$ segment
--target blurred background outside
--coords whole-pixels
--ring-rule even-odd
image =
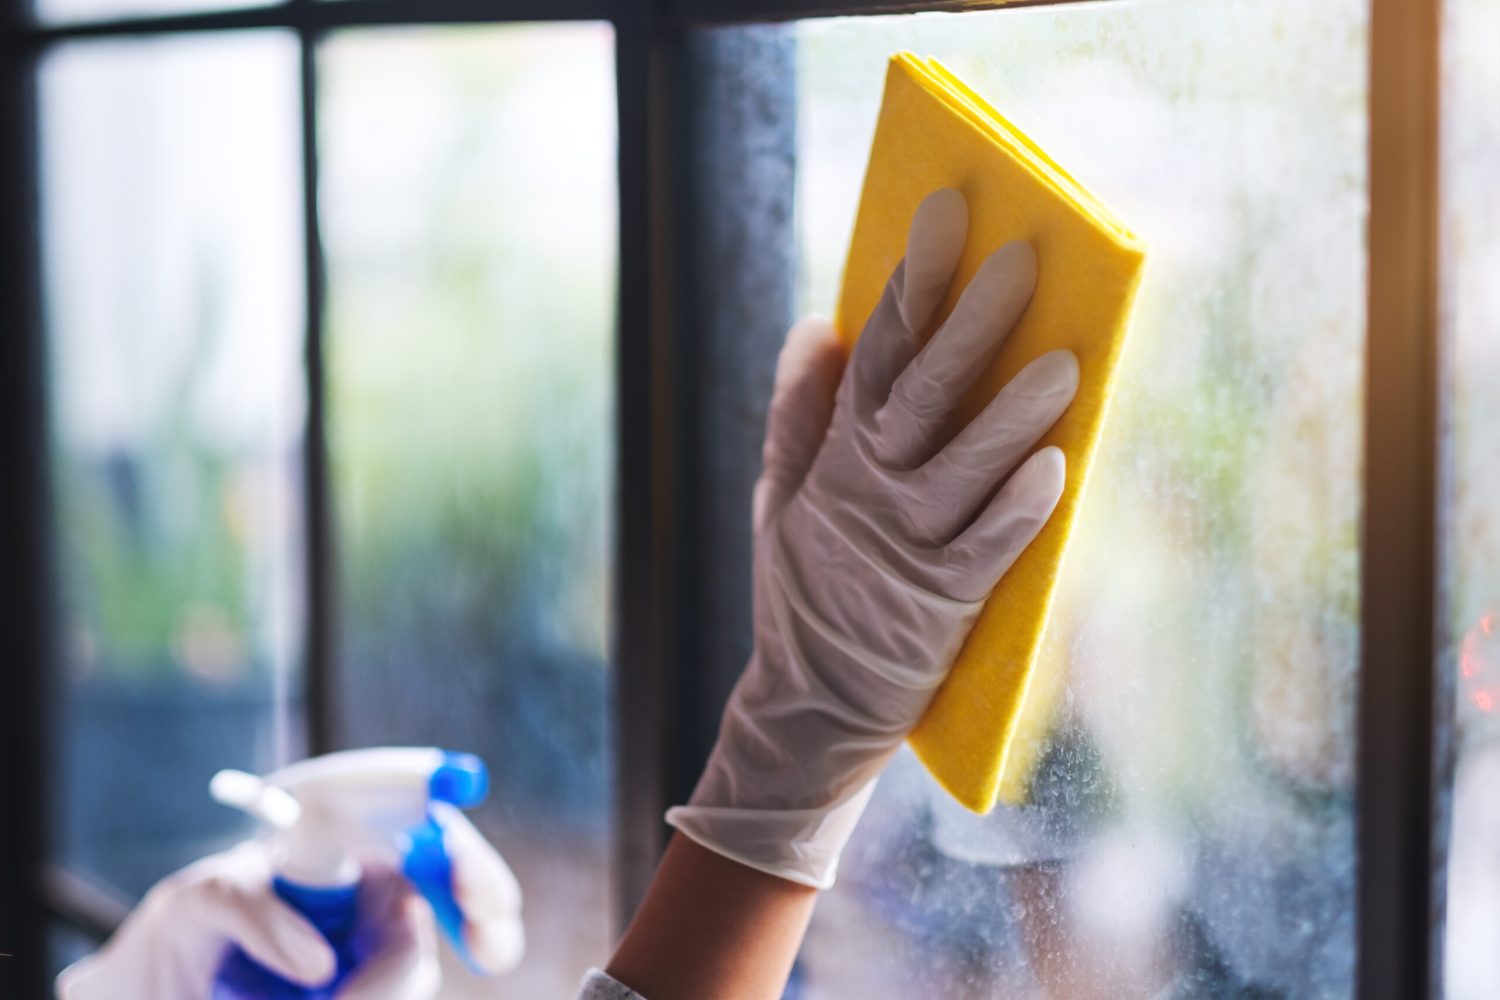
[[[612,33],[601,26],[374,31],[333,37],[321,47],[320,188],[327,271],[326,370],[338,596],[338,739],[345,745],[430,743],[479,753],[492,767],[493,792],[476,819],[515,867],[527,897],[529,957],[505,987],[516,995],[566,995],[609,947],[609,676],[607,664],[616,230]],[[44,182],[56,479],[65,605],[66,671],[56,687],[59,858],[131,898],[170,870],[251,832],[245,820],[207,799],[207,780],[221,766],[265,770],[300,755],[302,594],[303,276],[296,47],[292,36],[265,32],[227,38],[80,44],[51,55],[43,66]],[[60,933],[58,963],[87,945]]]

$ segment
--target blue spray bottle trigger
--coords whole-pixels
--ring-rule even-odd
[[[480,971],[463,938],[463,914],[454,894],[452,861],[445,844],[442,827],[429,808],[425,822],[407,831],[408,844],[403,858],[402,869],[404,875],[431,906],[438,925],[464,963],[473,971]],[[471,754],[445,753],[442,764],[434,771],[429,781],[429,800],[435,802],[445,802],[460,808],[470,807],[482,801],[488,790],[488,770],[479,758]]]
[[[444,751],[442,760],[429,779],[429,800],[449,803],[459,808],[468,808],[479,804],[487,796],[489,783],[487,767],[478,756],[467,753]]]

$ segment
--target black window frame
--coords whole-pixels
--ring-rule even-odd
[[[714,45],[702,29],[831,16],[1057,5],[1075,0],[936,0],[291,0],[263,7],[61,24],[35,23],[26,0],[0,0],[0,467],[0,647],[7,665],[0,714],[0,953],[0,996],[45,997],[45,924],[56,918],[98,936],[119,914],[63,872],[47,870],[45,682],[53,657],[43,313],[40,288],[35,67],[42,51],[79,38],[172,35],[264,28],[291,30],[299,38],[307,303],[305,357],[309,401],[305,474],[309,615],[305,677],[311,750],[336,746],[335,627],[323,384],[323,265],[317,207],[317,44],[328,32],[357,27],[598,20],[614,27],[619,130],[619,273],[615,684],[617,804],[615,897],[621,919],[638,901],[665,840],[661,811],[685,795],[705,752],[733,663],[724,650],[703,669],[712,636],[744,625],[696,587],[700,540],[739,516],[725,489],[715,490],[704,459],[708,393],[686,388],[732,332],[716,333],[715,315],[741,297],[773,290],[763,337],[775,337],[790,308],[790,287],[774,274],[751,281],[718,265],[735,265],[735,240],[788,241],[778,211],[763,223],[694,192],[713,190],[738,161],[712,152],[740,140],[710,113],[709,101],[734,99],[722,82],[741,59],[785,60],[774,39],[746,46]],[[1447,800],[1452,775],[1450,661],[1437,623],[1444,621],[1438,521],[1443,392],[1437,297],[1439,0],[1370,0],[1369,199],[1358,776],[1357,994],[1361,998],[1440,996]],[[758,97],[787,117],[758,123],[791,156],[795,89],[772,73]],[[725,389],[752,401],[762,386],[749,377]],[[790,203],[790,180],[766,195],[771,206]],[[695,274],[718,273],[712,292]]]

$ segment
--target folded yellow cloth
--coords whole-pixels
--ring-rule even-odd
[[[998,797],[1009,803],[1023,802],[1047,735],[1062,679],[1060,663],[1036,668],[1058,577],[1107,408],[1144,259],[1143,247],[1122,223],[1041,149],[936,61],[902,53],[892,58],[843,281],[836,322],[847,344],[857,338],[903,253],[907,230],[918,203],[936,188],[954,187],[965,195],[971,212],[967,243],[952,287],[933,325],[942,322],[986,256],[1009,240],[1027,240],[1038,253],[1038,280],[1030,306],[988,370],[954,416],[956,425],[966,424],[1025,363],[1054,348],[1069,348],[1080,360],[1081,380],[1074,403],[1045,439],[1067,455],[1067,484],[1055,514],[994,590],[948,678],[909,741],[918,756],[943,787],[976,813],[990,810]]]

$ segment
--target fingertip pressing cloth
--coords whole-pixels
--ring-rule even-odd
[[[909,740],[914,751],[940,784],[971,811],[988,812],[999,798],[1013,804],[1025,801],[1062,683],[1056,657],[1041,666],[1042,641],[1069,537],[1111,395],[1145,254],[1140,243],[1116,217],[1035,144],[936,61],[901,52],[891,59],[835,320],[846,345],[856,340],[904,252],[907,231],[916,207],[925,196],[942,187],[957,188],[966,198],[970,214],[967,243],[951,288],[932,325],[935,330],[988,254],[1010,240],[1030,241],[1038,257],[1038,281],[1030,304],[993,363],[955,413],[955,427],[967,423],[1025,364],[1051,349],[1069,348],[1080,361],[1080,382],[1074,403],[1038,446],[1057,445],[1067,456],[1067,481],[1061,500],[1048,524],[1003,577],[979,617],[949,676]]]

